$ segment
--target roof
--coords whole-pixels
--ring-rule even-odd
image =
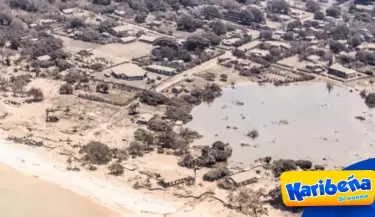
[[[122,36],[121,41],[126,43],[131,42],[136,40],[137,38],[133,36],[125,36],[127,37],[123,37]]]
[[[281,14],[278,16],[282,19],[287,20],[291,19],[291,17],[287,15],[283,14]]]
[[[366,5],[355,4],[357,5],[355,7],[358,9],[362,10],[366,10],[370,11],[373,10],[373,9],[375,5],[370,5],[372,4]]]
[[[347,68],[341,65],[342,64],[335,63],[329,67],[331,69],[342,72],[346,74],[351,74],[356,73],[356,71],[352,69]]]
[[[362,50],[363,49],[375,49],[375,43],[369,43],[365,42],[361,44],[357,47]]]
[[[182,126],[183,125],[183,121],[178,120],[178,121],[175,122],[175,125],[178,126]]]
[[[116,33],[123,32],[133,30],[133,28],[129,25],[120,25],[122,26],[117,26],[112,28],[113,31],[118,32]]]
[[[313,62],[316,62],[320,60],[320,56],[316,55],[310,55],[306,58],[309,60]]]
[[[45,56],[41,56],[37,57],[37,60],[42,61],[47,61],[51,59],[52,58],[48,55],[43,55]]]
[[[63,9],[62,12],[66,14],[70,14],[74,12],[74,9],[73,8],[69,8],[67,9]]]
[[[241,40],[241,38],[232,38],[228,39],[224,39],[223,42],[223,43],[232,44],[233,44]]]
[[[38,23],[39,22],[41,24],[48,24],[53,23],[56,21],[52,19],[39,19]]]
[[[125,12],[120,10],[116,10],[115,9],[114,14],[121,16],[125,15]]]
[[[288,44],[284,42],[278,41],[266,41],[268,42],[264,42],[272,46],[276,46],[288,48],[288,50],[291,46]]]
[[[157,38],[158,37],[147,35],[142,35],[139,39],[139,40],[148,41],[146,42],[151,42],[151,43],[155,41]]]
[[[170,72],[175,72],[177,69],[165,66],[158,65],[154,64],[155,65],[151,65],[147,66],[147,69],[151,69],[163,71]]]
[[[138,119],[138,121],[140,121],[149,122],[155,115],[148,113],[143,113],[143,115],[142,113]]]
[[[267,50],[254,49],[249,52],[252,54],[257,54],[261,56],[267,56],[269,53],[269,51]]]
[[[121,74],[123,74],[127,76],[128,77],[132,77],[143,76],[145,75],[145,71],[140,67],[137,65],[130,63],[125,63],[120,65],[119,65],[112,68],[108,69],[109,71],[120,75]]]
[[[178,171],[172,171],[168,170],[170,171],[158,171],[161,176],[161,179],[166,183],[172,182],[180,179],[189,177],[189,175],[177,172]]]
[[[252,178],[257,176],[255,171],[250,170],[250,171],[241,172],[233,175],[229,177],[231,178],[229,179],[231,179],[236,183],[240,183],[248,180]]]

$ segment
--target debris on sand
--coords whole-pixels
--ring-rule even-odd
[[[237,101],[232,101],[232,103],[236,104],[238,106],[243,106],[244,104],[244,102],[240,101],[239,101],[235,100]]]
[[[363,121],[367,120],[362,116],[356,116],[355,118],[358,120]]]
[[[259,189],[258,192],[248,188],[242,188],[232,191],[228,196],[228,200],[230,207],[231,207],[244,214],[248,216],[259,216],[268,215],[268,211],[267,210],[263,205],[262,198],[266,196],[263,189]]]
[[[243,147],[248,147],[251,146],[247,143],[241,143],[240,146]]]
[[[286,125],[290,123],[286,120],[284,119],[279,121],[274,121],[271,123],[278,125]]]
[[[322,165],[314,165],[314,170],[323,170],[326,168]]]
[[[255,139],[259,136],[259,132],[256,130],[252,130],[250,131],[245,135],[253,139]]]
[[[281,190],[280,186],[277,186],[277,187],[271,190],[268,194],[271,198],[267,201],[271,206],[277,209],[291,212],[296,213],[302,212],[303,211],[303,207],[287,207],[283,202],[282,197]]]

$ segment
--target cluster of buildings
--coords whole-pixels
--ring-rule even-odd
[[[250,41],[252,39],[250,38],[245,38],[248,37],[252,37],[250,36],[246,36],[245,33],[246,32],[241,31],[243,30],[237,29],[236,30],[229,32],[226,33],[225,37],[226,38],[221,41],[222,45],[227,46],[232,46],[236,47],[242,45],[246,40]]]
[[[110,68],[105,71],[105,73],[108,77],[110,75],[117,79],[128,80],[128,81],[137,80],[143,80],[147,75],[147,71],[163,75],[170,76],[171,76],[177,73],[177,70],[173,68],[165,66],[157,65],[150,65],[146,67],[146,70],[135,64],[131,63],[126,63]]]
[[[328,74],[330,74],[346,79],[355,78],[357,76],[357,72],[355,70],[351,69],[345,67],[340,64],[336,63],[333,63],[328,69]]]

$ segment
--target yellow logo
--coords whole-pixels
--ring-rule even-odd
[[[375,182],[375,171],[367,170],[356,171],[296,171],[284,172],[281,176],[281,183],[282,197],[283,201],[286,206],[342,206],[365,205],[369,205],[374,202],[375,194],[374,184]]]

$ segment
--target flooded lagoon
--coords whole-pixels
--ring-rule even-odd
[[[375,150],[373,146],[375,139],[375,129],[373,111],[367,107],[357,92],[351,92],[346,88],[336,86],[329,92],[325,83],[303,83],[277,87],[270,85],[259,86],[255,84],[238,86],[234,89],[225,89],[222,96],[214,101],[211,105],[203,104],[194,108],[192,114],[194,119],[186,126],[204,135],[202,139],[196,141],[194,145],[203,145],[210,144],[218,140],[231,143],[233,150],[232,161],[248,164],[260,157],[269,156],[276,158],[309,159],[316,163],[345,166],[359,160],[374,156]],[[245,135],[254,129],[259,132],[259,137],[254,140]],[[362,116],[366,119],[362,122],[354,117]],[[250,144],[244,148],[241,143]],[[236,101],[244,102],[239,106]]]

